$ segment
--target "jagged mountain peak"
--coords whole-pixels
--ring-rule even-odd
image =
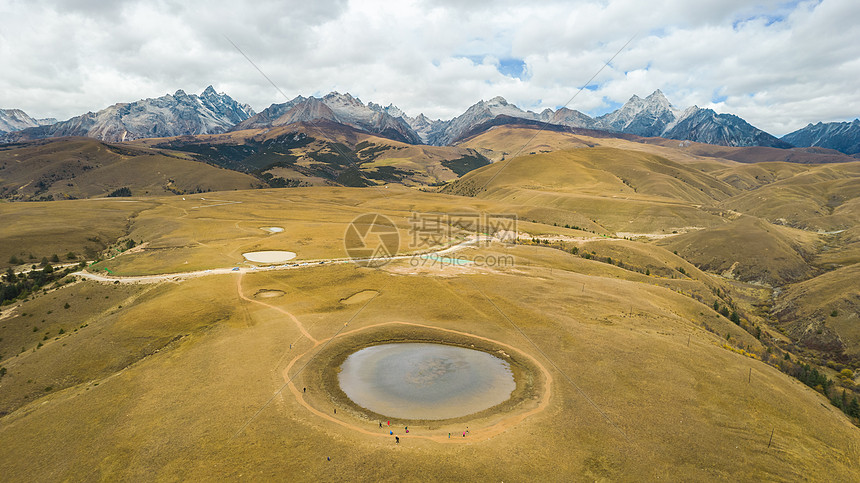
[[[365,107],[359,98],[354,97],[348,92],[342,94],[336,91],[333,91],[323,96],[322,100],[327,103],[332,103],[337,102],[354,105],[359,105]]]
[[[815,124],[809,123],[806,127],[783,136],[782,140],[796,146],[803,147],[819,147],[833,149],[846,154],[853,154],[860,153],[860,119],[854,119],[853,121],[824,123],[820,122]]]
[[[10,132],[17,131],[32,127],[44,126],[56,123],[58,121],[54,118],[34,119],[22,110],[18,109],[0,109],[0,134]]]
[[[312,122],[320,120],[332,121],[368,132],[408,143],[420,144],[422,139],[401,116],[402,112],[392,104],[385,108],[370,101],[366,106],[360,99],[348,93],[343,94],[333,91],[321,98],[313,97],[304,98],[300,96],[285,104],[274,104],[260,113],[235,126],[233,130],[271,127],[299,122]]]
[[[97,112],[92,112],[47,126],[33,127],[7,135],[6,139],[12,141],[64,136],[85,136],[113,142],[145,138],[222,133],[255,113],[248,105],[240,104],[225,94],[217,94],[207,88],[201,96],[187,93],[179,88],[173,95],[167,94],[157,98],[149,98],[127,103],[118,103]]]
[[[392,103],[389,104],[389,105],[384,108],[384,112],[385,112],[394,117],[404,117],[407,115],[400,108],[396,106]]]
[[[662,92],[658,89],[644,99],[634,94],[622,107],[617,110],[597,118],[599,126],[608,130],[629,133],[647,137],[660,135],[672,126],[680,116],[680,112],[671,105]]]
[[[507,101],[504,97],[500,96],[496,96],[487,101],[487,105],[492,106],[507,106],[509,105]]]
[[[675,123],[672,127],[661,135],[666,138],[682,140],[690,140],[704,143],[731,146],[765,146],[783,148],[793,147],[791,145],[751,125],[741,118],[732,114],[719,114],[711,109],[704,109],[694,106],[684,111],[684,116]]]
[[[374,111],[382,113],[386,113],[396,118],[401,117],[408,121],[409,121],[408,117],[405,112],[391,102],[389,105],[384,107],[371,101],[367,105],[368,108]]]
[[[406,142],[440,145],[452,144],[468,133],[474,133],[476,128],[504,123],[516,123],[518,119],[651,137],[656,136],[737,146],[756,145],[787,147],[787,144],[752,126],[736,116],[694,106],[681,110],[672,105],[660,88],[643,98],[635,94],[619,108],[595,119],[581,112],[563,107],[557,110],[543,109],[539,114],[521,109],[500,96],[478,101],[459,116],[447,121],[430,119],[422,113],[412,118],[391,102],[386,107],[369,101],[367,105],[349,92],[332,91],[320,97],[297,97],[285,103],[275,104],[257,114],[248,106],[237,102],[209,85],[199,95],[187,94],[182,88],[158,98],[118,104],[96,113],[91,112],[47,127],[54,119],[39,120],[12,114],[13,110],[0,111],[0,133],[6,141],[56,136],[83,135],[113,141],[185,134],[207,134],[227,130],[260,129],[288,123],[323,119]],[[860,131],[860,119],[850,123],[810,124],[802,130],[821,132],[817,137],[841,136],[838,148],[806,136],[808,145],[831,147],[844,151],[854,149],[853,132]],[[24,129],[13,136],[2,131]]]

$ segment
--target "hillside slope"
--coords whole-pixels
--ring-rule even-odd
[[[110,144],[87,138],[61,138],[0,146],[0,197],[12,200],[51,200],[98,197],[106,196],[121,188],[129,188],[128,196],[177,194],[260,187],[263,183],[251,176],[193,160],[186,155],[124,145]]]

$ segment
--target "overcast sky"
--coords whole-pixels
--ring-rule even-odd
[[[433,118],[451,119],[479,100],[500,95],[524,109],[556,108],[564,104],[633,36],[633,40],[568,107],[595,115],[613,110],[634,94],[644,97],[659,87],[676,107],[696,105],[739,115],[756,126],[778,136],[817,121],[851,120],[860,115],[860,6],[856,0],[784,1],[711,0],[495,1],[392,1],[302,0],[298,1],[46,0],[1,0],[0,11],[0,108],[21,108],[34,117],[67,118],[111,105],[183,90],[199,94],[208,84],[257,110],[286,100],[226,39],[233,40],[288,97],[319,95],[335,90],[385,105],[392,102],[413,116],[421,112]]]

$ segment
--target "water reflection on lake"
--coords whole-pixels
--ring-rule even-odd
[[[386,416],[405,419],[447,419],[471,414],[496,405],[508,399],[515,388],[515,382],[508,362],[485,352],[459,347],[429,343],[393,343],[368,347],[351,354],[343,363],[339,377],[340,387],[349,398],[360,406]]]

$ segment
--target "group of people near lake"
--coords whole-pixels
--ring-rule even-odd
[[[390,435],[395,437],[395,444],[399,444],[399,436],[395,436],[392,428],[388,430]],[[462,433],[462,437],[465,438],[470,432],[467,426],[466,429]],[[404,430],[408,435],[409,431],[408,426],[404,426]],[[380,420],[379,424],[379,428],[384,428],[383,424]],[[453,433],[449,432],[448,435],[448,439],[451,439]],[[390,419],[386,423],[389,428],[390,428],[391,424]]]

